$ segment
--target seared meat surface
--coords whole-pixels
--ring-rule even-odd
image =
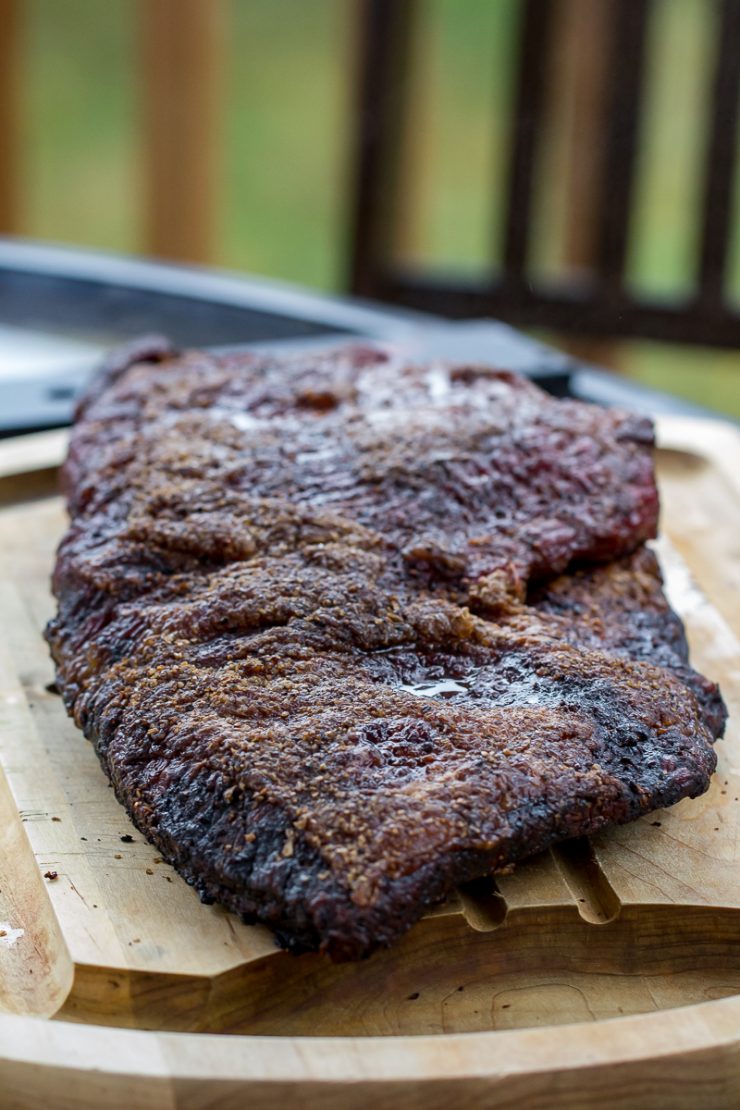
[[[575,559],[603,560],[629,552],[656,533],[658,505],[651,458],[652,426],[644,417],[551,399],[521,377],[483,367],[413,367],[370,349],[281,360],[189,354],[169,359],[155,348],[158,364],[138,363],[86,408],[73,440],[66,476],[72,516],[107,520],[112,510],[138,522],[140,542],[177,554],[192,543],[194,520],[187,519],[185,540],[178,541],[178,513],[196,514],[199,536],[210,526],[212,558],[233,558],[222,536],[235,529],[243,544],[246,535],[242,520],[251,507],[333,517],[362,529],[397,562],[396,576],[414,576],[421,585],[455,584],[471,591],[476,604],[498,603],[502,594],[522,595],[529,579],[561,572]],[[252,526],[249,544],[273,543],[271,535],[257,536]]]
[[[367,348],[285,359],[174,354],[162,343],[111,364],[81,407],[64,474],[72,521],[60,549],[53,583],[60,607],[47,632],[67,708],[93,742],[119,797],[139,827],[206,900],[218,900],[250,921],[266,921],[292,951],[321,948],[337,959],[359,958],[392,941],[456,883],[499,868],[565,837],[585,834],[704,790],[715,765],[710,741],[723,722],[719,693],[688,667],[682,631],[661,593],[659,572],[641,543],[655,534],[657,511],[649,421],[551,398],[512,374],[474,367],[411,367]],[[563,576],[575,561],[589,566]]]
[[[670,606],[662,590],[662,577],[657,559],[651,550],[642,546],[634,553],[605,565],[578,569],[532,588],[527,602],[542,615],[547,614],[554,627],[561,627],[563,638],[576,646],[607,651],[636,660],[644,660],[663,667],[675,674],[695,695],[705,723],[715,739],[723,734],[727,713],[717,685],[690,667],[688,646],[682,622]]]

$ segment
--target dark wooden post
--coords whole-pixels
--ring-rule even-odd
[[[569,78],[572,85],[572,103],[566,145],[569,155],[565,176],[565,186],[568,196],[564,249],[564,261],[570,270],[591,271],[595,266],[600,193],[605,153],[605,109],[610,57],[610,42],[613,26],[614,0],[561,0],[560,20],[557,30],[559,71],[553,81],[554,91],[562,87]]]
[[[349,288],[353,293],[370,296],[382,296],[383,271],[391,256],[402,185],[400,167],[403,124],[407,114],[410,51],[417,6],[415,0],[357,0],[356,101],[352,159],[354,179],[350,188],[354,203],[350,216],[352,253],[350,261]]]
[[[555,5],[553,0],[524,0],[519,45],[519,61],[516,90],[510,124],[510,140],[511,158],[506,205],[503,268],[503,282],[509,297],[516,301],[527,288],[530,240],[536,171],[546,112],[546,73]]]

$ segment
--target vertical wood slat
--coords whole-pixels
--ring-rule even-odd
[[[733,202],[733,189],[737,171],[737,114],[740,95],[740,2],[736,0],[721,0],[720,15],[717,24],[716,64],[710,107],[711,115],[706,152],[702,218],[702,232],[699,259],[699,281],[700,299],[709,310],[722,304],[724,297]]]
[[[16,232],[19,228],[20,216],[20,173],[19,168],[20,148],[19,101],[20,67],[21,0],[0,0],[0,233]]]
[[[530,230],[532,225],[532,207],[537,156],[544,123],[546,88],[546,69],[550,35],[553,24],[553,0],[525,0],[519,39],[519,60],[516,92],[512,109],[511,132],[511,160],[505,223],[506,231],[503,254],[504,278],[507,287],[515,289],[525,283]]]
[[[562,141],[566,162],[563,175],[567,202],[562,258],[566,273],[590,283],[599,261],[600,204],[602,199],[606,148],[604,140],[615,8],[613,0],[558,0],[557,25],[552,36],[556,63],[552,77],[552,90],[556,99],[569,89],[569,107]],[[620,360],[620,347],[610,340],[571,335],[562,337],[562,344],[569,353],[581,360],[616,369]]]
[[[410,44],[417,13],[417,0],[357,0],[357,42],[355,57],[357,75],[353,138],[355,146],[352,157],[354,180],[352,184],[353,208],[350,214],[350,241],[352,245],[349,281],[350,291],[359,295],[378,296],[384,266],[388,262],[393,242],[394,220],[400,188],[399,158],[409,79]]]
[[[569,85],[571,89],[571,103],[567,131],[563,138],[566,149],[565,186],[568,198],[563,249],[563,260],[568,270],[590,271],[596,263],[601,191],[605,153],[604,126],[614,8],[613,0],[558,0],[557,67],[553,77],[553,95]]]
[[[221,0],[139,0],[140,51],[143,63],[144,226],[145,249],[156,256],[186,261],[207,262],[214,258],[219,144],[219,115],[223,6]]]
[[[650,0],[611,0],[614,6],[612,44],[606,114],[606,133],[607,155],[605,159],[601,189],[598,270],[605,293],[614,300],[619,300],[623,294],[624,278],[638,152],[639,128],[643,98],[646,42]]]

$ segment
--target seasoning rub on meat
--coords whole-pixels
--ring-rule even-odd
[[[651,456],[652,427],[645,418],[552,398],[513,374],[476,366],[410,366],[388,353],[361,347],[286,357],[177,353],[161,340],[115,354],[82,402],[63,475],[71,517],[53,577],[60,610],[47,631],[67,709],[94,744],[119,798],[142,831],[203,898],[273,927],[281,943],[295,952],[320,948],[336,959],[356,959],[392,942],[455,884],[503,867],[560,839],[588,833],[704,791],[715,764],[711,741],[723,729],[724,709],[717,688],[689,668],[682,628],[663,597],[658,566],[644,543],[656,534],[658,506]]]

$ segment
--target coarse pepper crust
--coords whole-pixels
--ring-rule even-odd
[[[681,627],[662,594],[659,569],[643,542],[655,536],[658,506],[651,456],[652,427],[645,418],[551,398],[516,375],[479,366],[410,366],[390,353],[363,346],[285,358],[174,352],[164,340],[149,340],[130,353],[117,352],[81,403],[63,478],[72,519],[53,576],[60,611],[46,630],[67,709],[91,739],[120,799],[140,829],[207,901],[218,900],[248,921],[265,921],[292,952],[321,948],[335,959],[356,959],[392,942],[455,884],[505,866],[566,837],[586,834],[705,790],[715,762],[710,742],[725,720],[719,692],[689,668]]]

